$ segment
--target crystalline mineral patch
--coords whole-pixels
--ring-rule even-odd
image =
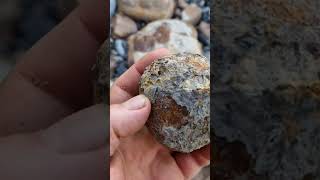
[[[151,133],[155,136],[158,141],[173,150],[181,152],[190,152],[207,145],[210,141],[210,73],[208,61],[202,55],[184,53],[168,56],[157,60],[147,67],[141,78],[140,85],[140,92],[146,95],[150,100],[152,104],[152,110],[147,125]]]
[[[214,117],[211,130],[214,150],[213,157],[212,175],[215,180],[315,180],[320,178],[320,55],[320,10],[320,4],[318,0],[250,0],[216,0],[213,2],[214,22],[215,32],[213,33],[214,55],[213,61],[214,87],[212,91]]]

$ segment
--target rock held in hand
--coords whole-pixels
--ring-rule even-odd
[[[145,94],[150,100],[152,104],[152,108],[150,116],[147,122],[147,126],[150,131],[160,143],[166,146],[170,149],[176,151],[188,153],[200,148],[210,143],[210,72],[208,62],[204,56],[195,54],[183,53],[160,58],[147,67],[140,80],[140,93]]]

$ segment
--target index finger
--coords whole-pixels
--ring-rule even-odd
[[[145,56],[139,61],[135,64],[130,67],[123,75],[119,77],[113,85],[110,91],[110,104],[116,104],[121,103],[129,99],[138,94],[139,88],[139,86],[138,88],[140,78],[145,68],[149,65],[155,60],[169,54],[169,50],[161,48],[151,52]]]

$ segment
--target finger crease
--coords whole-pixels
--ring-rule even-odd
[[[18,77],[19,77],[27,82],[31,83],[34,86],[44,91],[43,87],[48,86],[49,82],[47,81],[45,81],[40,78],[35,73],[29,72],[30,73],[26,72],[17,71],[16,74],[17,72]]]

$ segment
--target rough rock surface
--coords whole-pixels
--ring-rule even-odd
[[[95,96],[94,102],[96,103],[100,103],[105,102],[103,103],[107,103],[110,101],[106,98],[110,97],[105,93],[107,93],[107,89],[106,88],[110,87],[110,72],[109,65],[112,65],[109,61],[110,46],[108,37],[107,40],[103,43],[98,52],[96,64],[93,69],[95,73],[94,92],[94,98]]]
[[[145,55],[149,52],[155,49],[162,48],[166,48],[170,50],[173,54],[186,52],[191,53],[198,54],[202,54],[202,47],[200,43],[197,39],[197,31],[191,26],[179,20],[159,20],[151,23],[135,34],[129,37],[128,43],[129,47],[129,57],[128,55],[129,64],[132,64],[141,59]]]
[[[128,17],[120,14],[117,14],[113,17],[112,22],[113,34],[117,37],[124,38],[138,31],[137,26],[135,22]]]
[[[173,150],[181,152],[190,152],[200,148],[206,145],[210,142],[210,82],[210,74],[209,65],[205,57],[195,54],[184,53],[169,56],[156,60],[149,66],[146,69],[140,80],[140,93],[145,94],[150,100],[152,104],[152,109],[149,120],[147,122],[147,126],[152,134],[158,139],[158,141]]]
[[[214,119],[211,131],[214,140],[213,144],[214,150],[213,158],[212,175],[216,180],[241,180],[245,179],[256,180],[315,180],[320,178],[320,70],[320,22],[319,1],[315,0],[306,1],[302,0],[289,1],[285,0],[215,0],[213,4],[214,20],[214,32],[213,37],[214,59],[212,63],[214,71],[213,108]]]
[[[120,11],[135,19],[147,21],[162,19],[166,19],[171,17],[173,15],[175,6],[175,1],[173,0],[118,0],[119,8]]]

